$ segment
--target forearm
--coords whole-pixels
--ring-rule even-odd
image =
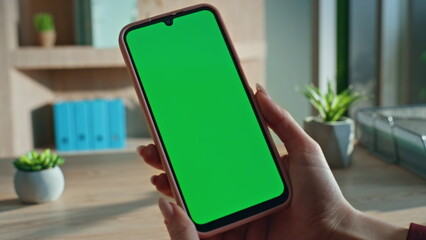
[[[407,237],[408,229],[390,224],[375,218],[369,216],[354,209],[345,219],[343,219],[333,232],[332,237],[329,239],[336,240],[374,240],[378,239],[385,240],[405,240]]]

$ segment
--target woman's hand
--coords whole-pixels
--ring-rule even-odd
[[[208,239],[289,239],[293,240],[302,239],[383,239],[383,235],[362,235],[368,225],[380,227],[388,231],[388,236],[392,233],[405,237],[404,230],[370,218],[356,211],[344,198],[337,184],[318,144],[307,135],[304,131],[295,121],[290,114],[272,101],[266,92],[261,86],[257,84],[257,91],[255,98],[268,125],[285,144],[288,154],[282,158],[286,173],[289,177],[292,191],[288,206],[280,211]],[[178,206],[163,199],[159,199],[159,205],[172,240],[186,240],[199,239],[195,227],[184,211]],[[145,147],[139,148],[139,153],[149,165],[161,170],[163,169],[156,146],[151,144]],[[168,196],[172,196],[170,186],[164,173],[151,177],[151,182],[155,185],[158,191]]]

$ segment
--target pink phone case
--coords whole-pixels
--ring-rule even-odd
[[[259,107],[254,97],[253,92],[249,86],[242,70],[240,62],[235,50],[234,46],[230,40],[228,33],[224,25],[221,17],[218,11],[214,6],[207,4],[199,4],[193,6],[173,11],[150,18],[138,21],[127,25],[121,30],[119,38],[119,43],[121,51],[138,97],[151,134],[154,142],[157,147],[164,169],[171,187],[174,198],[179,206],[181,206],[187,213],[187,210],[183,202],[168,161],[163,147],[160,140],[156,129],[144,95],[143,95],[135,69],[131,62],[131,58],[125,44],[124,34],[131,27],[157,19],[200,8],[204,8],[207,7],[213,9],[218,17],[218,22],[223,28],[223,32],[225,39],[229,42],[231,53],[237,58],[236,67],[242,72],[243,83],[249,88],[249,96],[253,101],[256,112],[260,113]],[[291,188],[282,161],[279,160],[279,165],[283,174],[286,184],[286,186],[289,190],[289,195],[287,201],[281,205],[232,223],[208,232],[197,232],[201,238],[206,238],[237,227],[275,212],[288,204],[291,197]],[[273,153],[276,159],[280,159],[274,143],[270,135],[269,131],[265,131],[267,135],[268,140],[273,147]],[[267,126],[262,115],[258,114],[263,128],[267,130]]]

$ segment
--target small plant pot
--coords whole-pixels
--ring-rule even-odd
[[[316,117],[307,117],[304,122],[304,129],[320,146],[325,156],[330,168],[344,168],[349,166],[351,162],[351,158],[354,146],[354,124],[353,120],[349,118],[345,118],[341,121],[331,122],[324,122],[320,119]]]
[[[15,190],[20,200],[25,203],[42,203],[51,201],[56,199],[63,193],[64,187],[64,177],[62,171],[57,165],[56,167],[43,170],[39,171],[25,171],[17,170],[14,179],[14,184]]]
[[[38,33],[38,37],[39,43],[42,47],[46,47],[46,48],[54,46],[56,41],[56,31],[43,31]]]

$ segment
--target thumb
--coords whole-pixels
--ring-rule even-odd
[[[269,126],[274,131],[284,144],[289,154],[299,151],[302,149],[315,151],[315,144],[313,144],[313,141],[297,123],[288,112],[277,105],[269,96],[264,88],[260,84],[256,84],[257,91],[255,96],[258,104],[259,104],[262,114],[266,121]]]
[[[163,198],[160,198],[158,202],[161,212],[165,220],[164,221],[170,236],[171,240],[198,240],[199,238],[196,230],[194,225],[182,208],[175,204],[167,201]]]

